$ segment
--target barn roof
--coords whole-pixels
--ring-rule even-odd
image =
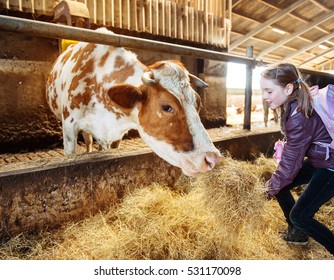
[[[230,44],[228,50],[230,54],[245,56],[246,52],[247,46],[253,46],[253,50],[254,58],[267,62],[285,61],[293,63],[302,68],[327,72],[334,71],[334,0],[299,0],[295,1],[287,0],[232,0]]]

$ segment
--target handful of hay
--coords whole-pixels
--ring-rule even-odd
[[[267,201],[264,197],[262,187],[267,178],[276,168],[273,159],[258,158],[254,163],[238,161],[226,156],[220,168],[194,178],[181,177],[174,189],[155,184],[136,190],[125,198],[118,206],[112,207],[108,211],[86,219],[79,223],[67,225],[55,232],[40,234],[36,236],[19,236],[0,246],[0,258],[5,259],[145,259],[299,259],[327,259],[332,257],[320,245],[313,241],[308,249],[287,245],[278,235],[279,230],[285,229],[284,218],[275,200]],[[333,209],[332,204],[325,206]],[[325,209],[320,214],[329,209]]]

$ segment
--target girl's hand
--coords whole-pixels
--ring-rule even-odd
[[[268,180],[263,187],[265,198],[268,200],[274,199],[275,197],[275,196],[270,190]]]

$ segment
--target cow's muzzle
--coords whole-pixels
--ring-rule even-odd
[[[184,174],[188,176],[193,176],[199,173],[205,173],[212,170],[215,166],[219,165],[222,159],[222,157],[218,150],[214,152],[207,152],[203,153],[195,158],[186,160],[181,164],[181,168]]]

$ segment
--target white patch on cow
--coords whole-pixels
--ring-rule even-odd
[[[124,116],[120,118],[117,118],[116,114],[105,109],[104,105],[100,103],[96,103],[95,107],[91,109],[89,115],[87,113],[85,117],[78,121],[78,125],[80,129],[85,131],[94,135],[99,144],[104,147],[113,142],[117,140],[121,140],[123,136],[128,130],[137,128],[135,115],[133,114],[128,117],[122,113],[121,109],[114,108],[115,112],[119,113]]]
[[[164,61],[164,66],[157,69],[152,69],[154,79],[158,80],[161,86],[162,86],[170,92],[177,98],[180,100],[191,97],[186,94],[182,91],[190,86],[190,81],[188,76],[189,72],[183,69],[178,65],[170,61]]]
[[[111,34],[115,34],[115,33],[109,30],[105,27],[101,27],[95,30],[95,31],[100,33]]]
[[[157,113],[156,113],[158,117],[158,118],[162,118],[163,116],[161,112],[157,111]]]
[[[156,154],[171,164],[181,168],[180,163],[181,160],[184,155],[184,153],[180,152],[176,152],[173,146],[169,144],[164,141],[158,140],[145,132],[142,128],[143,127],[139,126],[138,131],[141,137],[144,141],[144,142],[148,144]]]

